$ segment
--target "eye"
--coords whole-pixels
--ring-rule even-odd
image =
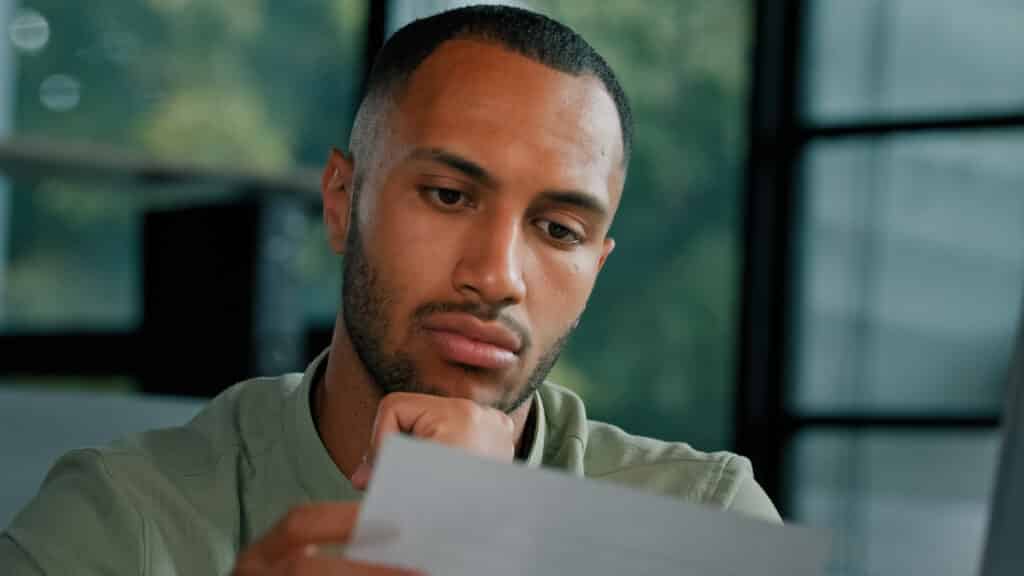
[[[430,202],[440,207],[449,209],[456,208],[469,203],[469,198],[467,194],[458,190],[444,188],[429,187],[421,189]]]
[[[573,245],[580,244],[583,240],[582,234],[569,227],[550,220],[539,220],[535,223],[540,229],[544,231],[549,238],[556,242],[567,245]]]

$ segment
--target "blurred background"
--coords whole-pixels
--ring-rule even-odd
[[[1024,5],[1014,0],[652,0],[637,2],[535,0],[518,3],[562,20],[584,35],[610,61],[631,98],[637,126],[634,159],[613,233],[618,241],[578,332],[551,378],[582,393],[592,415],[637,433],[744,453],[787,519],[830,529],[836,541],[832,575],[965,574],[977,569],[999,446],[999,416],[1024,285],[1024,80],[1015,65],[1024,43]],[[244,377],[300,370],[327,344],[340,292],[340,261],[327,250],[319,215],[318,170],[332,145],[344,147],[371,56],[391,31],[412,19],[469,2],[430,0],[232,0],[121,0],[85,2],[0,0],[0,255],[0,525],[5,525],[36,488],[52,459],[71,447],[105,442],[123,433],[185,421],[211,396]]]

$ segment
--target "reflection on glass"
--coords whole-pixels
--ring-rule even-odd
[[[1019,73],[1019,56],[1024,48],[1024,5],[1016,0],[989,0],[981,3],[958,0],[813,0],[807,3],[805,56],[807,79],[806,114],[814,120],[825,122],[891,116],[1018,111],[1024,99],[1024,75]]]
[[[321,165],[331,145],[345,146],[361,75],[367,3],[360,0],[321,0],[299,3],[192,0],[135,0],[127,2],[68,2],[64,0],[36,0],[5,23],[17,62],[9,84],[0,88],[13,96],[13,130],[4,137],[44,138],[58,158],[63,146],[76,145],[117,158],[121,153],[235,171],[291,173],[300,167]],[[73,178],[47,172],[33,177],[21,173],[12,184],[8,211],[0,211],[0,238],[9,239],[6,255],[1,255],[0,329],[131,329],[139,322],[141,216],[147,209],[170,202],[203,203],[239,191],[168,187]],[[336,282],[337,258],[327,253],[313,228],[307,240],[312,244],[296,261],[318,314],[327,309],[318,303],[337,298]]]
[[[0,307],[0,330],[32,331],[74,328],[97,329],[134,329],[141,320],[141,287],[142,217],[146,211],[213,201],[226,196],[226,191],[194,186],[129,185],[125,180],[110,181],[50,178],[10,179],[10,186],[13,190],[9,243],[5,271],[4,301]]]
[[[64,112],[72,110],[80,103],[80,83],[73,77],[63,74],[55,74],[44,79],[40,86],[40,100],[44,107],[54,112]]]
[[[33,9],[23,9],[18,11],[8,25],[8,32],[11,42],[17,49],[31,53],[40,51],[49,41],[50,33],[49,24],[43,15]]]
[[[389,0],[390,4],[388,31],[389,35],[408,23],[444,11],[466,6],[483,4],[506,5],[524,8],[529,8],[526,2],[519,0]]]
[[[998,453],[999,437],[997,431],[944,433],[896,433],[889,431],[874,433],[806,433],[798,436],[789,455],[791,460],[793,513],[790,520],[831,531],[833,539],[833,561],[828,573],[835,576],[901,576],[909,574],[926,574],[936,576],[958,576],[977,573],[985,530]]]
[[[96,142],[171,160],[280,172],[294,165],[320,164],[330,145],[345,142],[362,66],[366,3],[356,0],[305,2],[301,3],[138,0],[127,2],[68,2],[61,0],[33,1],[32,10],[15,16],[8,26],[12,42],[22,49],[17,64],[16,134]],[[64,77],[72,78],[83,93],[70,115],[71,89]],[[39,88],[48,77],[59,85],[46,87],[61,97],[40,99]]]
[[[909,410],[996,411],[1003,397],[1011,345],[1024,291],[1024,172],[1024,132],[1005,132],[988,134],[901,137],[887,140],[849,141],[818,144],[809,149],[804,172],[805,209],[796,315],[800,356],[795,361],[795,404],[800,410]]]

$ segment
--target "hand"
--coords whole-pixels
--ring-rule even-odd
[[[326,544],[342,544],[349,539],[358,514],[358,504],[349,502],[334,502],[301,506],[293,509],[265,535],[242,552],[237,559],[232,576],[304,575],[405,576],[419,573],[409,570],[368,564],[347,559],[339,555],[320,552],[319,546]]]
[[[416,437],[463,449],[474,454],[511,462],[515,453],[515,428],[513,420],[506,414],[498,410],[479,405],[470,400],[422,394],[396,392],[384,396],[379,404],[367,459],[353,474],[351,480],[354,487],[363,491],[368,485],[374,459],[383,441],[388,435],[400,432]]]

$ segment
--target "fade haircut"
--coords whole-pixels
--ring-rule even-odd
[[[627,97],[610,66],[582,37],[568,27],[541,14],[509,6],[480,5],[454,9],[414,21],[394,33],[377,54],[369,76],[364,97],[357,113],[351,136],[350,149],[362,157],[377,135],[379,110],[381,105],[394,99],[418,67],[447,40],[468,39],[494,43],[553,69],[575,76],[593,76],[600,80],[616,106],[622,136],[623,166],[628,165],[632,144],[632,119]],[[362,174],[356,173],[355,188],[359,189]]]

